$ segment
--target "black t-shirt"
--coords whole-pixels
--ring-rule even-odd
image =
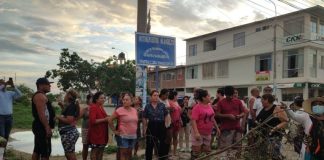
[[[78,117],[79,113],[79,110],[78,105],[74,104],[76,103],[72,103],[68,105],[63,109],[61,114],[65,117],[69,116]],[[60,128],[61,127],[68,126],[71,124],[62,123],[64,122],[59,121],[58,127]]]

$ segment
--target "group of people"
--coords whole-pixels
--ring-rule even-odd
[[[108,129],[112,131],[118,147],[116,159],[125,160],[130,160],[133,155],[137,155],[140,140],[145,139],[145,159],[150,160],[155,156],[159,159],[168,159],[172,156],[177,154],[179,144],[180,151],[191,152],[191,159],[197,159],[202,153],[209,154],[217,136],[218,150],[227,150],[216,156],[221,159],[234,158],[239,155],[243,135],[256,130],[260,134],[255,137],[249,137],[247,143],[250,145],[256,142],[258,138],[266,138],[258,149],[266,151],[268,144],[273,147],[272,159],[283,159],[281,152],[282,141],[284,130],[291,119],[297,121],[302,127],[303,135],[295,139],[296,144],[295,149],[300,154],[299,159],[304,160],[317,160],[324,159],[324,97],[312,98],[305,101],[300,97],[296,97],[293,103],[288,107],[283,103],[278,103],[273,95],[271,87],[264,87],[262,97],[258,88],[252,88],[250,97],[247,102],[239,99],[237,90],[231,85],[217,90],[216,98],[213,102],[207,90],[195,88],[191,97],[184,96],[179,104],[178,94],[175,90],[162,89],[160,92],[156,90],[151,91],[149,102],[146,106],[142,107],[142,99],[138,97],[133,97],[131,93],[123,93],[120,98],[120,104],[116,108],[113,113],[107,114],[104,108],[106,97],[103,91],[87,95],[87,107],[80,107],[77,91],[71,89],[67,91],[63,101],[58,103],[61,109],[61,115],[56,115],[51,103],[45,94],[50,92],[51,83],[45,78],[40,78],[36,81],[37,91],[32,98],[32,112],[34,119],[32,126],[32,130],[35,136],[34,143],[34,152],[32,156],[32,160],[49,159],[51,152],[51,135],[57,121],[58,128],[66,158],[70,160],[76,160],[75,145],[80,135],[76,127],[78,120],[82,119],[82,124],[81,134],[83,146],[82,154],[83,160],[88,158],[88,149],[91,148],[90,159],[95,160],[101,159],[109,138]],[[12,81],[5,82],[0,79],[0,105],[8,106],[8,102],[21,96],[21,92],[15,87]],[[8,139],[12,122],[12,103],[8,108],[0,111],[0,135]],[[14,92],[5,91],[5,85],[10,85],[14,88]]]

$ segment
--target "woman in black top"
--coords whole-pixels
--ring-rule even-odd
[[[61,138],[62,145],[64,149],[65,155],[68,160],[76,160],[75,149],[75,143],[76,143],[79,136],[79,133],[76,127],[76,123],[79,116],[80,109],[79,104],[76,100],[77,98],[77,93],[73,90],[69,90],[66,94],[64,98],[64,102],[58,104],[61,106],[62,110],[61,115],[56,117],[59,122],[58,125]]]
[[[275,100],[275,98],[270,94],[264,94],[261,101],[263,106],[263,108],[260,112],[256,118],[257,123],[261,123],[265,122],[266,123],[262,125],[260,129],[261,134],[264,139],[269,139],[264,143],[271,143],[264,145],[260,145],[260,150],[265,151],[268,149],[263,147],[269,147],[267,146],[271,145],[273,149],[271,155],[269,155],[275,160],[283,158],[280,152],[282,135],[279,131],[284,128],[289,120],[287,116],[285,111],[280,108],[280,107],[273,104]],[[268,121],[268,118],[272,119]]]
[[[151,102],[145,106],[143,113],[143,132],[146,136],[146,145],[145,156],[146,160],[152,160],[153,148],[157,148],[159,159],[160,160],[168,159],[168,151],[170,146],[166,143],[166,136],[165,117],[169,114],[167,110],[167,109],[163,103],[159,102],[159,92],[155,90],[153,90],[150,95],[151,95],[151,99],[150,97]]]

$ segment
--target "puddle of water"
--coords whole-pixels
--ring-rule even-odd
[[[21,132],[16,132],[10,135],[10,137],[14,139],[13,141],[9,142],[8,146],[16,150],[27,153],[31,154],[33,153],[34,143],[34,136],[32,132],[33,131],[25,131]],[[59,156],[64,155],[64,152],[60,137],[56,137],[58,138],[52,138],[51,144],[52,142],[52,152],[51,154],[52,156],[61,155]],[[75,152],[77,153],[82,151],[82,145],[83,147],[81,135],[81,130],[79,127],[78,130],[80,134],[80,136],[77,141],[75,147]],[[105,112],[106,110],[107,114],[111,115],[115,109],[116,108],[110,107],[105,107]],[[110,137],[110,141],[114,141],[113,138]]]
[[[19,151],[31,154],[33,153],[34,143],[34,136],[32,132],[33,131],[24,131],[22,132],[16,132],[10,135],[10,137],[14,139],[14,140],[8,143],[9,147]],[[52,138],[52,142],[51,140],[52,146],[52,151],[51,155],[55,156],[58,155],[64,155],[64,152],[60,137],[56,138]],[[82,147],[83,145],[81,141],[82,139],[80,134],[80,136],[77,141],[75,147],[75,152],[77,153],[81,151],[82,151]],[[81,130],[79,127],[78,130],[81,135]]]

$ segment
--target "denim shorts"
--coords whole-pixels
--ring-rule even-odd
[[[133,139],[123,138],[119,136],[115,136],[116,142],[117,142],[117,146],[120,148],[130,148],[128,149],[134,148],[135,142],[136,144],[137,139]]]

